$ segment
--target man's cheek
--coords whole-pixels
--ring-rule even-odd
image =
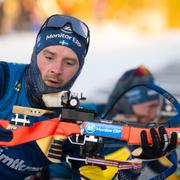
[[[44,82],[47,78],[45,74],[41,72],[41,76]]]

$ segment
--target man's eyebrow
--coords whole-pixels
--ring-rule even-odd
[[[45,49],[43,53],[48,53],[52,55],[55,55],[55,53],[46,49],[46,51]]]

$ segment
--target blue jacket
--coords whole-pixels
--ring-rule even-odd
[[[37,142],[31,142],[25,144],[12,147],[0,147],[0,180],[17,179],[19,180],[37,172],[43,168],[41,167],[48,166],[49,162],[36,143]],[[27,66],[23,64],[16,64],[10,63],[0,62],[0,119],[11,120],[13,115],[12,111],[13,105],[18,105],[23,106],[30,107],[26,94],[24,80],[24,72]],[[47,117],[35,118],[37,117],[31,119],[31,123],[47,119]],[[4,129],[0,128],[0,136],[4,133]]]

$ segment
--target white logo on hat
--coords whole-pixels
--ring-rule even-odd
[[[61,27],[61,31],[67,33],[73,33],[73,31],[70,24],[66,24],[65,27],[64,25],[62,29]]]

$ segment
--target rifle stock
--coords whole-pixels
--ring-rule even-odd
[[[11,141],[6,142],[4,141],[0,141],[0,146],[13,146],[25,143],[32,141],[50,136],[58,135],[65,136],[69,136],[73,134],[80,134],[80,128],[77,124],[73,123],[62,122],[57,118],[53,118],[53,119],[41,121],[42,122],[38,122],[31,126],[16,126],[18,127],[14,129],[14,126],[9,123],[9,121],[5,120],[0,120],[0,126],[1,126],[6,129],[11,129],[12,126],[12,129],[13,137]]]
[[[50,136],[55,136],[57,135],[66,137],[75,134],[80,134],[88,136],[89,135],[98,136],[108,138],[116,139],[120,140],[124,140],[128,142],[128,144],[141,144],[140,135],[141,131],[144,130],[147,132],[148,140],[149,143],[152,143],[151,137],[150,133],[149,128],[144,128],[125,126],[121,126],[103,123],[85,122],[82,123],[82,128],[78,125],[74,123],[60,121],[58,118],[53,118],[53,119],[41,121],[36,123],[32,126],[17,126],[16,130],[12,128],[14,127],[6,120],[0,120],[0,126],[1,126],[6,129],[10,129],[13,133],[13,137],[11,141],[6,142],[4,141],[0,141],[0,146],[13,146],[44,138]],[[166,128],[167,131],[169,135],[173,132],[176,132],[178,135],[178,144],[180,144],[180,128]],[[91,131],[88,131],[89,124],[95,128],[93,130],[90,128]]]

